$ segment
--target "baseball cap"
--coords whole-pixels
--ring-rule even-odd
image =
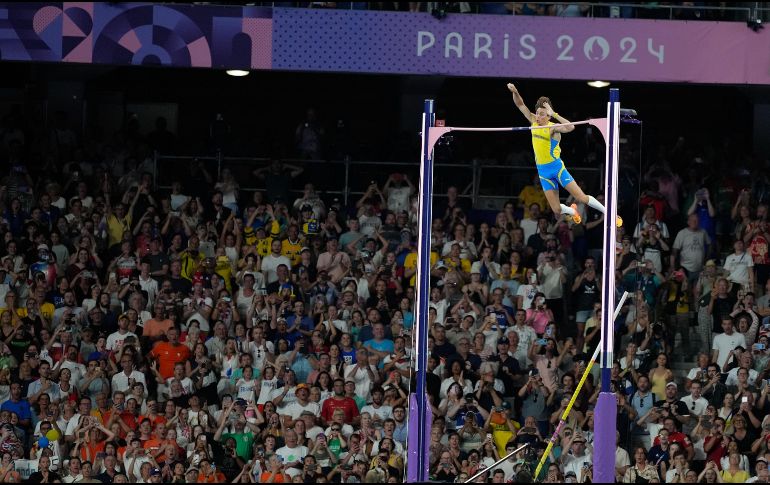
[[[507,337],[502,337],[497,340],[497,343],[498,345],[503,344],[508,344],[510,343]]]
[[[150,473],[151,477],[153,475],[161,475],[161,473],[160,469],[156,468],[153,468]]]
[[[310,252],[310,248],[306,247],[302,247],[300,251],[300,254],[307,251],[308,252]]]
[[[716,266],[716,263],[714,259],[709,259],[705,264],[705,266],[709,266],[714,267]]]
[[[667,388],[672,386],[676,389],[678,389],[678,386],[675,381],[674,383],[672,380],[672,382],[668,382],[665,387]]]
[[[301,383],[296,386],[295,392],[300,390],[303,389],[308,390],[308,388],[307,384],[303,383]]]
[[[435,265],[435,269],[447,269],[447,267],[443,260],[441,260]]]
[[[39,244],[37,247],[38,250],[45,249],[45,250],[49,250],[49,246],[48,248],[47,244]]]
[[[305,204],[301,206],[301,212],[311,211],[313,210],[312,206],[308,204]]]

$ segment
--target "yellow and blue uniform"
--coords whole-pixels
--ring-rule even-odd
[[[533,122],[531,133],[536,165],[543,190],[558,190],[559,183],[564,187],[575,179],[569,173],[560,157],[560,151],[559,141],[551,137],[550,128],[554,123],[550,122],[542,127]]]

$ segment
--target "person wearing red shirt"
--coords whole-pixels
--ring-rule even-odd
[[[334,379],[333,388],[334,395],[323,402],[321,413],[321,417],[324,422],[328,423],[332,421],[334,411],[341,408],[345,414],[345,423],[352,423],[359,415],[358,407],[353,399],[345,395],[344,383],[344,379]]]
[[[704,439],[704,450],[707,456],[706,461],[712,461],[717,464],[717,468],[721,468],[721,458],[727,455],[727,445],[729,441],[724,434],[725,423],[724,419],[718,417],[714,419],[712,430]]]
[[[168,342],[161,341],[156,343],[150,353],[150,357],[154,359],[157,364],[153,363],[153,370],[157,367],[157,371],[164,381],[173,375],[174,365],[178,362],[185,362],[190,356],[190,351],[188,347],[179,342],[179,331],[174,326],[167,331]]]
[[[663,427],[669,432],[668,441],[673,444],[675,443],[679,445],[686,455],[688,461],[692,460],[694,455],[694,448],[691,441],[687,435],[677,430],[675,417],[669,416],[663,420]],[[653,442],[653,446],[660,445],[660,439],[656,436]],[[664,401],[657,401],[655,406],[660,406]],[[682,401],[676,401],[676,403],[680,403]]]

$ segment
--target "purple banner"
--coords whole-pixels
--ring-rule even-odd
[[[140,65],[144,64],[189,67],[271,69],[309,71],[456,75],[519,78],[757,84],[770,84],[770,58],[761,54],[770,50],[770,29],[755,33],[742,23],[634,20],[452,14],[440,21],[428,14],[317,9],[105,2],[68,2],[50,3],[0,2],[0,60]]]
[[[272,10],[263,8],[105,2],[19,3],[0,3],[0,60],[41,61],[107,64],[161,65],[183,67],[236,68],[271,69]]]
[[[770,29],[755,34],[742,23],[668,21],[451,14],[441,21],[430,15],[386,12],[295,9],[276,9],[274,13],[273,69],[506,77],[557,79],[770,84],[770,57],[759,54],[770,50]]]

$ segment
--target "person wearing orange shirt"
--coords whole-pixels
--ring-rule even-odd
[[[170,377],[173,376],[174,366],[177,362],[185,362],[190,356],[190,349],[179,342],[179,331],[174,326],[167,331],[168,342],[159,341],[154,346],[150,353],[150,357],[155,360],[152,367],[153,372],[160,376],[163,382]]]
[[[199,468],[200,470],[197,479],[197,483],[226,483],[227,481],[224,474],[216,470],[216,465],[208,460],[206,457],[200,460]]]
[[[145,322],[144,321],[142,336],[148,338],[154,342],[160,340],[162,337],[167,335],[169,329],[174,325],[171,319],[167,318],[164,302],[158,301],[154,304],[153,311],[153,318]]]
[[[152,426],[157,430],[157,426],[160,424],[164,424],[167,422],[167,418],[165,416],[158,414],[157,409],[158,405],[156,400],[152,399],[148,399],[146,402],[146,413],[140,417],[140,421],[145,420],[149,420]]]
[[[260,476],[260,483],[287,483],[291,482],[290,477],[284,473],[281,461],[278,455],[274,454],[269,457],[268,466],[269,470],[263,472]]]
[[[78,456],[84,461],[94,462],[97,458],[97,454],[103,452],[107,441],[111,441],[115,438],[114,434],[95,420],[93,420],[76,432],[76,438],[74,450],[77,450]]]

